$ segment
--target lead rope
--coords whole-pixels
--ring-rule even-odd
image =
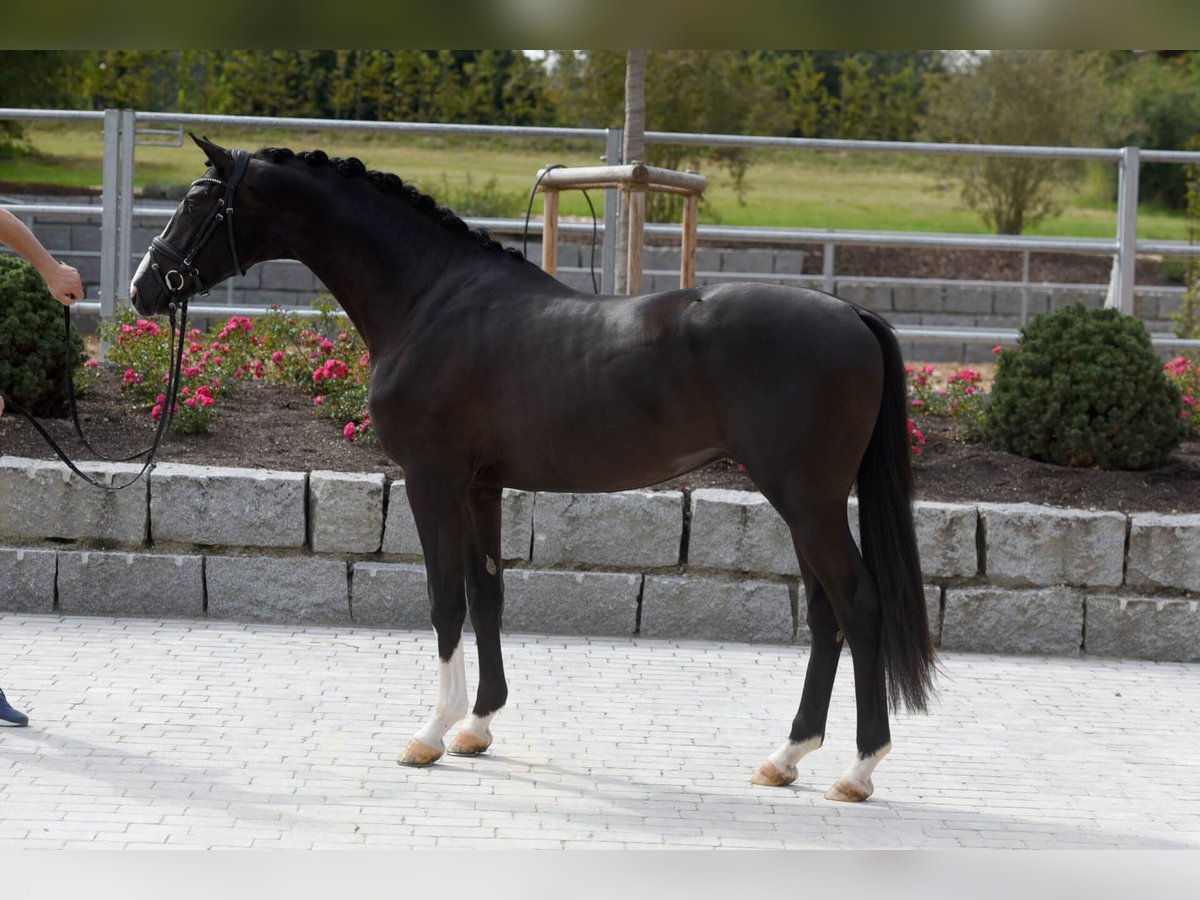
[[[160,417],[152,444],[147,448],[123,459],[104,456],[93,448],[84,434],[77,413],[74,384],[70,365],[67,372],[68,394],[73,423],[79,439],[90,452],[104,460],[112,462],[124,462],[146,456],[146,460],[138,473],[123,484],[106,484],[95,479],[78,468],[54,438],[29,411],[19,404],[6,399],[6,407],[22,415],[28,420],[67,467],[89,485],[111,492],[122,490],[139,481],[154,464],[154,458],[170,425],[176,405],[187,320],[187,299],[178,302],[172,301],[168,307],[171,332],[170,369],[168,377],[168,398],[166,408]],[[70,309],[64,306],[64,315],[68,353],[70,345]],[[177,345],[176,340],[176,310],[180,313]]]

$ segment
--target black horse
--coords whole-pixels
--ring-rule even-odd
[[[500,497],[504,486],[540,491],[612,491],[652,485],[729,455],[737,460],[790,527],[805,587],[812,640],[806,680],[789,738],[756,772],[755,784],[784,785],[797,778],[797,760],[821,745],[843,639],[852,650],[857,712],[857,758],[825,796],[860,801],[872,793],[872,769],[890,748],[888,705],[925,709],[935,667],[911,511],[905,377],[892,329],[874,313],[815,290],[735,282],[636,297],[595,297],[569,288],[392,175],[366,170],[360,161],[281,149],[232,152],[195,137],[211,168],[192,187],[138,269],[129,296],[140,313],[149,315],[266,259],[299,259],[327,285],[365,339],[372,359],[369,412],[382,447],[400,465],[423,549],[440,661],[439,697],[434,715],[409,743],[399,762],[426,766],[443,756],[445,734],[469,712],[460,636],[469,609],[481,668],[475,704],[448,752],[480,754],[492,741],[489,723],[508,697],[501,653]],[[857,481],[862,555],[847,525],[847,497]]]

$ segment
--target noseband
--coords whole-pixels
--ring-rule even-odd
[[[217,178],[205,177],[196,180],[192,186],[211,184],[223,187],[225,192],[207,216],[188,249],[183,252],[160,236],[152,238],[149,250],[152,261],[151,269],[163,290],[174,301],[183,290],[189,278],[194,286],[190,293],[208,294],[209,289],[202,278],[194,260],[223,222],[226,226],[228,246],[238,275],[246,274],[239,261],[234,236],[234,213],[233,198],[249,164],[250,153],[236,148],[233,152],[234,167],[228,182]],[[158,260],[158,256],[165,257],[177,265],[164,272]]]

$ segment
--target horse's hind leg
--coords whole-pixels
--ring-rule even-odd
[[[473,755],[484,752],[493,741],[489,726],[495,714],[506,703],[507,693],[500,639],[501,618],[503,605],[503,585],[500,542],[501,522],[501,489],[481,488],[468,491],[466,555],[465,563],[468,606],[475,634],[480,667],[479,683],[475,705],[470,716],[458,732],[448,752],[455,755]]]
[[[799,550],[828,594],[833,613],[851,650],[854,675],[857,721],[857,758],[825,795],[828,800],[863,801],[873,793],[872,771],[891,747],[884,673],[880,651],[882,620],[880,599],[877,588],[853,540],[846,521],[844,502],[816,508],[793,527],[793,534]]]
[[[468,702],[461,637],[466,611],[464,588],[463,555],[465,532],[463,501],[465,486],[453,479],[408,468],[406,472],[406,490],[424,552],[432,621],[437,637],[439,660],[439,689],[434,714],[410,741],[399,761],[402,765],[421,766],[433,763],[445,753],[443,739],[448,730],[466,714]]]
[[[851,647],[854,674],[857,720],[857,759],[825,795],[828,800],[863,801],[874,791],[871,776],[876,765],[891,748],[883,667],[880,655],[881,611],[879,594],[848,529],[844,499],[815,498],[807,491],[771,499],[791,527],[794,544],[805,571],[820,584],[820,590],[809,590],[809,620],[813,633],[813,648],[801,704],[788,742],[762,767],[768,771],[758,783],[788,783],[796,759],[820,745],[840,647],[839,633]],[[769,780],[777,770],[784,780]],[[820,600],[828,599],[828,609]]]
[[[810,655],[799,708],[792,725],[788,740],[764,762],[752,780],[755,785],[780,786],[792,783],[798,776],[796,764],[803,757],[821,746],[824,739],[828,710],[842,646],[842,637],[827,594],[806,566],[802,566],[807,605],[806,619],[811,635]]]

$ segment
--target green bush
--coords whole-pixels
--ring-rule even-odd
[[[1145,469],[1161,464],[1181,438],[1179,389],[1169,382],[1141,322],[1112,309],[1094,310],[1076,305],[1034,319],[1024,328],[1018,348],[1002,350],[989,406],[987,442],[995,448],[1037,460],[1068,466],[1096,466],[1107,469]]]
[[[62,308],[52,297],[34,268],[23,260],[0,255],[0,392],[38,416],[61,416],[66,414],[68,403],[66,375],[68,365],[76,368],[82,365],[83,340],[72,325],[69,348],[64,341]]]

